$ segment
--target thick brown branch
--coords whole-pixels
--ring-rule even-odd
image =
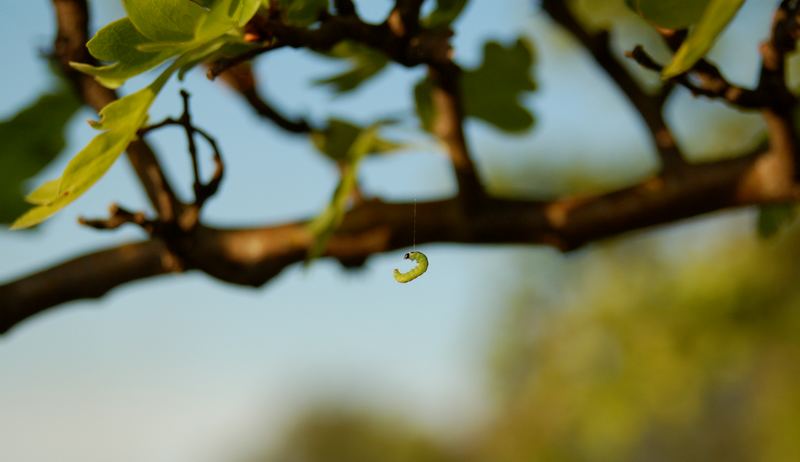
[[[125,245],[97,252],[70,260],[52,268],[36,273],[0,287],[0,333],[5,332],[21,321],[51,307],[75,300],[100,297],[117,286],[137,280],[171,272],[178,269],[166,248],[160,241],[152,240],[145,242]]]
[[[116,99],[115,92],[102,86],[92,78],[69,67],[69,61],[89,63],[95,62],[84,45],[88,39],[88,13],[86,0],[53,0],[58,28],[58,32],[55,44],[55,55],[61,66],[61,70],[73,84],[84,102],[97,111]],[[180,205],[151,148],[144,141],[138,140],[130,144],[127,149],[127,156],[155,209],[163,220],[172,220],[177,215]]]
[[[610,47],[610,37],[608,31],[602,31],[594,35],[589,33],[579,22],[570,10],[568,3],[562,0],[542,0],[541,6],[546,13],[558,24],[575,37],[577,41],[587,49],[597,64],[603,69],[638,112],[650,132],[663,166],[665,170],[679,169],[684,162],[683,157],[662,115],[664,98],[647,94],[614,56]]]
[[[635,186],[599,196],[567,198],[549,202],[489,199],[486,207],[467,213],[462,198],[417,204],[416,242],[548,244],[566,251],[605,237],[727,208],[798,199],[797,188],[791,181],[776,181],[785,171],[780,159],[770,153],[785,151],[786,126],[781,118],[775,118],[771,134],[775,140],[766,154],[684,167],[682,174],[651,179]],[[134,280],[178,270],[177,261],[159,240],[109,250],[77,259],[25,278],[0,286],[0,332],[49,307],[72,300],[99,296],[116,286]],[[201,226],[170,241],[170,248],[187,268],[199,270],[229,283],[252,286],[261,286],[289,265],[303,261],[314,238],[305,221],[283,225],[251,229],[215,229]],[[361,203],[347,214],[340,228],[330,240],[325,254],[349,266],[359,265],[373,254],[409,246],[413,238],[409,224],[415,204],[390,204],[373,200]]]

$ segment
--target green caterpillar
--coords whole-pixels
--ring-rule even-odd
[[[422,252],[412,251],[404,255],[404,259],[413,260],[417,262],[417,266],[405,273],[401,273],[398,269],[394,269],[394,277],[397,282],[402,283],[406,283],[411,281],[425,273],[428,267],[428,259]]]

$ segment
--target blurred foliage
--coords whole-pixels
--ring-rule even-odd
[[[332,408],[326,408],[314,411],[299,419],[297,426],[291,430],[286,440],[276,452],[262,460],[273,462],[310,462],[315,461],[338,462],[402,462],[406,461],[423,462],[444,462],[454,460],[452,454],[433,439],[409,424],[364,413]]]
[[[791,223],[794,219],[796,215],[796,204],[768,204],[759,207],[759,211],[757,223],[757,228],[760,236],[766,238],[770,238],[777,234],[780,230]]]
[[[64,132],[69,121],[81,105],[70,88],[65,85],[60,85],[57,89],[42,95],[39,99],[21,110],[11,118],[0,122],[0,137],[5,145],[0,152],[0,223],[9,223],[29,207],[24,200],[25,182],[42,170],[60,153],[66,144]]]
[[[758,244],[754,239],[731,243],[715,251],[707,250],[672,267],[666,260],[638,249],[608,253],[591,269],[593,285],[568,288],[580,295],[573,301],[556,307],[519,300],[502,332],[494,369],[502,418],[488,431],[485,460],[531,460],[650,461],[701,460],[788,461],[800,458],[800,396],[793,391],[800,385],[800,336],[800,293],[795,282],[800,243],[796,235]]]
[[[800,248],[800,237],[796,226],[766,242],[749,235],[706,247],[677,257],[653,245],[654,239],[637,242],[623,241],[597,248],[573,264],[579,267],[559,281],[562,293],[547,297],[520,280],[517,295],[511,298],[495,337],[491,373],[496,394],[495,409],[477,438],[466,439],[457,453],[405,425],[389,425],[381,417],[349,413],[312,413],[301,419],[279,450],[264,460],[309,462],[356,461],[660,461],[707,460],[788,462],[800,459],[800,349],[800,287],[796,282]]]
[[[338,44],[329,52],[321,55],[335,59],[347,60],[350,64],[349,69],[331,76],[315,80],[314,84],[330,86],[335,93],[345,93],[355,90],[363,83],[379,74],[385,68],[389,62],[388,58],[382,53],[356,42],[344,41]]]

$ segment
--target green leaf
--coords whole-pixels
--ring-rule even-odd
[[[65,85],[56,91],[45,94],[10,118],[0,123],[0,137],[3,141],[3,146],[0,150],[0,222],[9,223],[26,209],[23,193],[24,182],[50,163],[62,150],[65,144],[64,136],[66,125],[80,107],[80,103],[71,89]]]
[[[45,205],[55,200],[58,196],[58,192],[61,179],[59,178],[54,180],[50,180],[46,182],[25,197],[25,201],[34,205]]]
[[[626,0],[626,3],[630,8],[649,22],[659,27],[670,29],[679,29],[686,28],[697,23],[700,19],[710,0]]]
[[[328,206],[323,212],[308,225],[309,229],[315,236],[315,240],[309,249],[306,264],[309,264],[323,253],[330,238],[341,223],[345,214],[351,197],[357,186],[357,173],[361,162],[366,155],[372,153],[381,148],[380,138],[378,134],[381,124],[376,123],[358,132],[355,138],[350,144],[348,150],[341,156],[344,160],[341,164],[341,177]]]
[[[767,204],[759,207],[757,226],[759,236],[763,238],[770,238],[777,234],[782,229],[789,225],[795,218],[797,210],[796,204]]]
[[[529,129],[535,120],[528,110],[519,103],[523,93],[533,91],[537,88],[531,76],[531,69],[534,61],[532,48],[526,40],[519,39],[513,44],[508,46],[492,41],[486,43],[484,47],[484,59],[482,65],[476,69],[464,73],[461,84],[464,100],[465,113],[469,116],[479,118],[507,132],[519,132]]]
[[[234,28],[244,26],[256,13],[260,5],[259,0],[217,0],[212,2],[208,12],[200,21],[194,35],[193,40],[196,43],[206,42],[214,39],[220,36]]]
[[[662,78],[666,79],[674,77],[687,71],[710,50],[718,37],[733,18],[743,4],[745,0],[711,0],[705,10],[700,20],[690,33],[669,64],[662,72]]]
[[[130,2],[126,4],[130,17],[121,19],[101,28],[87,45],[91,54],[98,59],[111,63],[103,66],[94,66],[82,63],[70,63],[75,69],[93,76],[102,84],[110,88],[117,88],[130,78],[151,69],[172,57],[209,43],[243,25],[253,17],[260,5],[260,0],[212,0],[191,2],[186,0],[178,2]],[[180,18],[182,13],[190,18],[182,22],[178,20],[166,21],[157,20],[152,24],[145,18],[160,14],[170,8],[177,8],[168,15],[172,18]],[[240,36],[229,36],[229,42],[237,42]],[[156,33],[159,26],[165,27],[166,33]],[[181,28],[181,33],[174,33],[175,28]],[[147,7],[152,9],[148,14]],[[198,63],[192,62],[189,67]]]
[[[379,122],[367,128],[362,127],[341,119],[331,118],[325,130],[312,133],[311,139],[317,149],[330,158],[338,162],[349,162],[353,153],[361,154],[362,149],[370,153],[385,153],[399,149],[404,146],[382,138],[376,133],[365,138],[363,133],[376,131],[379,126],[387,125],[386,121]],[[356,143],[368,143],[372,144],[355,149]]]
[[[139,32],[154,42],[187,42],[193,40],[199,25],[208,12],[208,8],[187,0],[123,0],[123,4],[130,20]],[[211,2],[203,2],[207,4]]]
[[[433,29],[447,27],[460,15],[468,0],[437,0],[436,6],[429,16],[422,21],[425,27]]]
[[[531,69],[534,62],[533,50],[526,40],[518,39],[515,43],[507,46],[493,41],[485,43],[483,63],[477,69],[464,71],[461,79],[462,99],[466,116],[478,118],[502,130],[509,132],[521,132],[530,128],[535,120],[532,115],[520,102],[521,95],[536,90],[536,85],[531,76]],[[435,110],[432,100],[433,84],[426,79],[417,84],[414,89],[416,108],[421,125],[425,130],[432,131],[435,115]]]
[[[158,93],[170,77],[184,62],[180,59],[159,76],[152,84],[134,93],[114,101],[100,111],[100,120],[90,122],[93,127],[104,132],[98,135],[71,160],[65,169],[60,180],[50,180],[28,196],[28,200],[36,206],[21,216],[12,224],[11,229],[21,229],[35,225],[51,216],[82,195],[103,176],[132,141],[136,138],[137,132],[146,122],[148,110]],[[53,188],[56,183],[58,188]]]
[[[90,53],[97,59],[112,63],[101,66],[94,66],[82,63],[69,63],[72,67],[80,71],[93,76],[103,85],[109,88],[116,88],[120,86],[128,79],[153,68],[183,50],[179,46],[174,46],[155,51],[143,51],[143,46],[155,43],[140,33],[128,18],[123,18],[100,29],[96,34],[87,44]]]
[[[326,56],[348,60],[351,65],[347,71],[325,78],[317,80],[313,83],[320,85],[330,85],[338,93],[345,93],[353,90],[366,81],[376,75],[386,67],[388,60],[384,54],[373,49],[350,41],[345,41],[336,45]]]

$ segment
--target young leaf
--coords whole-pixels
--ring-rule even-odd
[[[686,28],[697,23],[700,19],[710,0],[626,0],[626,3],[630,8],[649,22],[659,27],[670,29],[679,29]]]
[[[20,229],[30,227],[48,218],[79,197],[104,175],[135,137],[138,130],[147,121],[147,111],[158,93],[169,78],[180,66],[184,61],[179,60],[166,70],[150,85],[141,90],[110,103],[100,111],[100,121],[91,122],[93,127],[104,132],[97,136],[69,162],[60,180],[53,180],[46,183],[29,195],[28,200],[36,206],[21,216],[12,224],[11,229]],[[58,188],[53,188],[56,183]]]
[[[53,160],[61,151],[65,144],[64,134],[67,123],[80,107],[80,103],[70,88],[65,85],[53,92],[45,94],[29,106],[25,107],[14,116],[0,123],[0,137],[3,141],[3,147],[0,151],[0,222],[7,224],[26,209],[23,197],[23,186],[25,181],[36,174]]]
[[[28,194],[25,198],[26,202],[33,205],[45,205],[51,202],[57,197],[60,183],[60,178],[47,181],[35,190]]]
[[[110,62],[110,64],[99,66],[94,66],[82,63],[69,63],[72,67],[80,71],[93,76],[103,85],[109,88],[116,88],[122,85],[127,79],[151,69],[184,50],[180,46],[174,46],[155,51],[142,51],[149,49],[145,45],[156,43],[141,34],[133,25],[129,18],[124,18],[111,23],[100,29],[87,44],[90,53],[99,60]]]
[[[343,93],[351,91],[383,70],[388,63],[387,57],[382,53],[354,42],[345,41],[338,44],[326,55],[333,58],[346,59],[351,63],[350,70],[322,79],[318,79],[314,83],[320,85],[330,85],[338,93]]]
[[[667,79],[681,74],[687,71],[710,50],[717,38],[733,18],[743,4],[745,0],[711,0],[705,10],[700,20],[692,30],[671,61],[662,72],[662,78]]]
[[[368,154],[375,152],[376,147],[380,145],[378,133],[380,126],[379,122],[359,131],[346,152],[342,156],[344,160],[341,164],[341,177],[328,206],[323,212],[308,225],[310,230],[315,236],[315,240],[308,252],[307,264],[322,255],[330,238],[341,223],[348,206],[349,200],[356,188],[358,169],[363,158]]]
[[[760,237],[765,239],[770,238],[777,234],[781,229],[787,226],[792,222],[796,215],[797,209],[796,204],[769,204],[759,207],[757,226],[758,233]]]
[[[208,8],[187,0],[123,0],[123,4],[129,18],[137,30],[153,42],[188,42],[194,39],[197,30],[202,20],[208,13]]]
[[[216,0],[211,2],[208,12],[201,19],[194,34],[193,41],[197,43],[207,42],[218,37],[234,28],[244,26],[256,13],[260,5],[260,0]]]
[[[354,152],[360,155],[362,150],[371,153],[384,153],[399,149],[403,146],[380,137],[376,131],[387,122],[379,122],[367,128],[362,127],[341,119],[332,118],[328,121],[328,125],[325,130],[312,133],[311,139],[317,149],[328,157],[338,162],[349,161]],[[357,143],[371,143],[365,146],[356,147]],[[364,136],[368,132],[372,135]]]
[[[94,66],[82,63],[70,63],[75,69],[93,76],[102,84],[110,88],[117,88],[129,78],[151,69],[172,57],[200,47],[215,40],[250,20],[260,6],[260,0],[212,0],[192,2],[182,0],[177,3],[169,1],[157,5],[147,1],[126,3],[130,17],[118,20],[100,29],[87,45],[91,54],[98,59],[111,63],[100,66]],[[153,8],[149,14],[156,15],[169,10],[169,18],[191,17],[182,21],[178,20],[155,20],[152,24],[146,19],[148,15],[147,8]],[[165,33],[158,33],[157,26],[166,26]],[[239,39],[232,35],[229,41],[235,42]],[[181,28],[180,34],[173,32]]]

